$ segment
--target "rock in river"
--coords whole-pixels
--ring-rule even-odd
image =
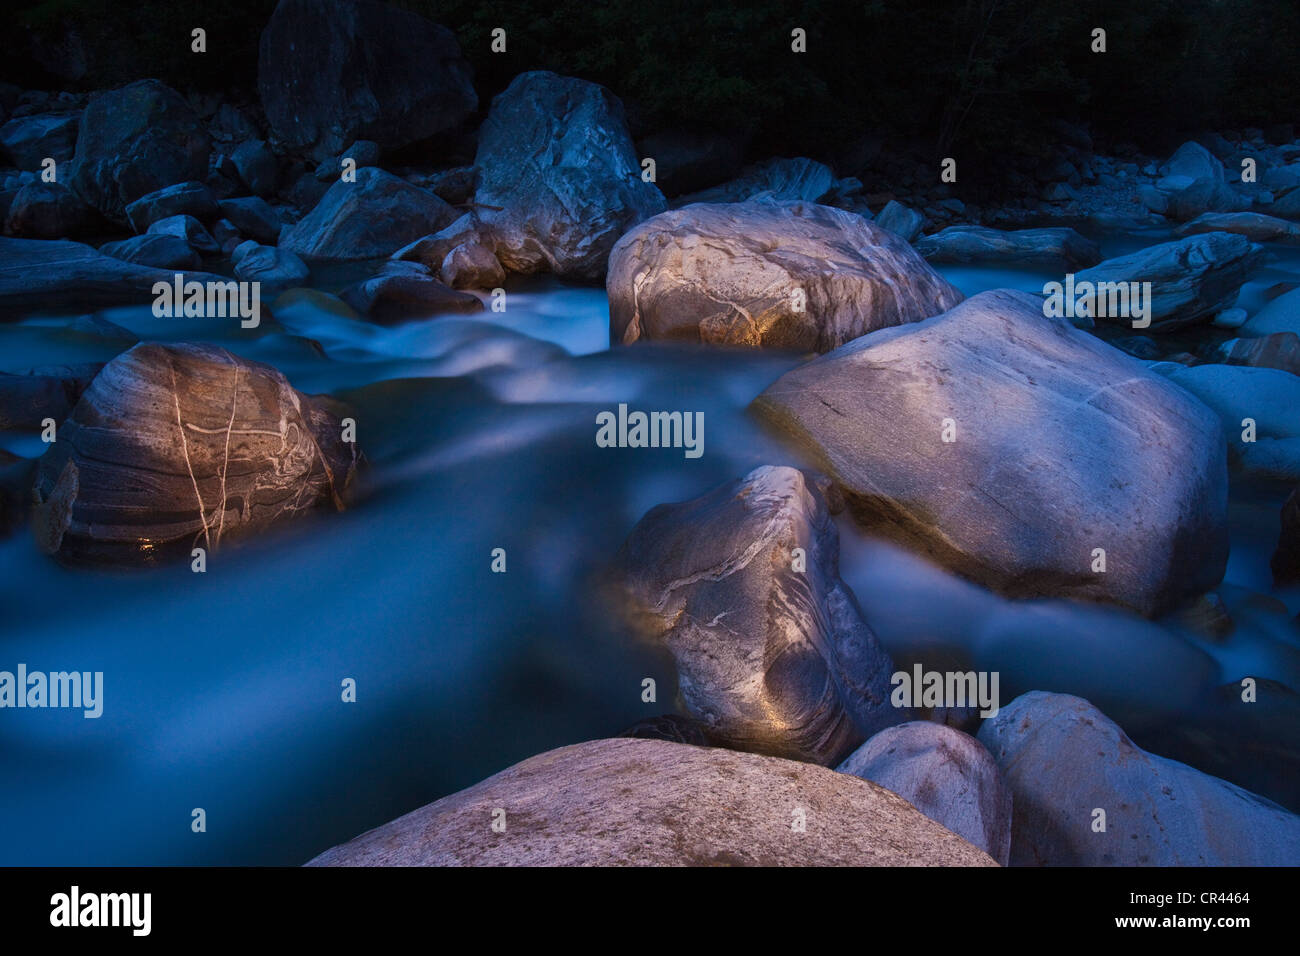
[[[1071,228],[1046,228],[1005,231],[976,225],[956,225],[920,239],[916,244],[916,250],[929,261],[953,263],[1002,263],[1071,268],[1087,268],[1102,261],[1098,246]]]
[[[732,747],[833,765],[874,732],[903,718],[888,701],[891,662],[863,619],[853,596],[838,575],[838,534],[821,494],[803,473],[788,467],[764,467],[689,502],[657,506],[643,517],[625,543],[618,564],[632,619],[647,636],[667,647],[676,662],[681,693],[689,714],[707,724],[712,734]]]
[[[203,547],[210,553],[227,539],[253,532],[319,507],[342,509],[349,499],[357,462],[356,445],[343,442],[341,424],[327,401],[297,393],[278,371],[211,346],[140,344],[112,360],[92,381],[39,464],[33,526],[42,549],[69,563],[98,562],[146,564]]]
[[[432,803],[323,853],[310,866],[444,866],[448,865],[593,866],[809,866],[994,866],[993,859],[920,813],[903,799],[871,783],[821,767],[770,757],[658,740],[615,738],[568,746],[527,759],[471,787]],[[505,829],[497,833],[491,823],[504,810]]]
[[[1067,695],[1033,692],[1019,697],[981,727],[979,738],[991,751],[1012,790],[1014,803],[1010,860],[1013,865],[1138,866],[1235,866],[1294,865],[1300,858],[1300,818],[1262,797],[1182,764],[1140,750],[1118,726],[1084,699]],[[1097,828],[1098,811],[1104,811],[1105,831]]]
[[[610,300],[611,341],[627,344],[641,339],[670,339],[824,352],[873,330],[921,320],[952,307],[963,297],[900,238],[854,213],[809,203],[755,200],[742,203],[696,204],[653,217],[621,238],[611,254],[607,284]]]
[[[1226,527],[1227,472],[1224,433],[1211,411],[1134,359],[1058,318],[1045,317],[1040,298],[1022,292],[986,291],[933,319],[873,333],[787,373],[755,399],[755,409],[794,440],[838,483],[858,521],[955,571],[1011,597],[1060,596],[1120,603],[1146,614],[1157,614],[1218,584],[1229,552]],[[1104,550],[1104,572],[1099,570],[1097,549]]]

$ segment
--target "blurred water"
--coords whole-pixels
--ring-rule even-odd
[[[603,572],[632,525],[654,504],[693,497],[760,464],[803,464],[747,416],[748,402],[802,356],[668,345],[608,350],[607,303],[601,290],[537,282],[513,291],[506,314],[425,319],[388,327],[362,323],[317,294],[292,292],[275,304],[275,320],[256,330],[154,317],[145,309],[113,309],[100,316],[148,340],[210,342],[277,367],[302,391],[337,393],[357,409],[358,440],[372,464],[355,509],[302,522],[210,557],[206,575],[184,565],[139,572],[67,571],[40,554],[26,533],[0,542],[0,669],[104,671],[104,715],[87,721],[78,710],[0,711],[0,864],[298,864],[330,846],[549,748],[616,733],[639,719],[672,709],[676,688],[670,660],[630,640],[603,595]],[[1009,603],[842,524],[844,576],[900,667],[937,652],[1004,671],[1003,698],[1033,687],[1092,695],[1134,726],[1166,733],[1193,715],[1213,723],[1208,689],[1250,671],[1300,687],[1299,648],[1286,606],[1263,604],[1229,642],[1208,642],[1179,626],[1064,602]],[[600,449],[594,443],[596,413],[624,402],[635,408],[705,412],[704,456],[687,460],[680,449]],[[66,330],[67,320],[45,319],[0,327],[0,370],[107,360],[123,346]],[[1283,489],[1255,489],[1234,506],[1234,553],[1228,576],[1245,597],[1269,590],[1267,564]],[[964,269],[952,277],[967,293],[1008,284],[1033,289],[1034,276],[1020,271]],[[39,454],[39,442],[8,435],[4,445],[22,454]],[[658,682],[659,704],[640,701],[645,676]],[[508,572],[491,573],[490,552],[505,547]],[[206,810],[207,833],[191,833],[191,810]],[[357,681],[357,703],[341,702],[340,681]]]

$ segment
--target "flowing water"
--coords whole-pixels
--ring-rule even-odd
[[[602,290],[539,282],[511,288],[506,312],[378,326],[350,318],[317,294],[289,292],[259,329],[153,316],[146,307],[98,313],[144,340],[210,342],[279,368],[300,391],[337,393],[357,410],[358,442],[370,461],[359,502],[349,512],[305,520],[211,555],[203,575],[184,564],[143,571],[68,570],[41,555],[26,532],[0,542],[0,669],[103,671],[104,716],[86,720],[80,710],[8,710],[0,716],[0,864],[292,864],[550,747],[617,733],[642,718],[674,709],[675,679],[670,659],[631,640],[606,597],[606,566],[639,516],[657,503],[693,497],[760,464],[804,464],[747,415],[748,402],[802,356],[657,344],[609,350],[607,301]],[[842,572],[899,668],[935,660],[1000,671],[1002,703],[1029,688],[1078,693],[1102,707],[1139,741],[1300,808],[1300,707],[1288,696],[1246,728],[1212,689],[1250,673],[1300,688],[1299,595],[1272,593],[1268,569],[1285,488],[1234,489],[1232,557],[1222,595],[1238,624],[1228,639],[1206,639],[1176,621],[1151,623],[1117,611],[1062,602],[1010,603],[857,531],[841,516]],[[67,317],[37,317],[0,327],[0,371],[108,360],[125,344],[69,327]],[[690,460],[681,449],[607,449],[594,444],[596,414],[624,402],[634,409],[704,412],[704,455]],[[1040,291],[1047,272],[981,268],[942,270],[967,294],[1002,285]],[[1300,279],[1300,260],[1278,258],[1242,295],[1250,309],[1277,280]],[[0,445],[28,457],[41,452],[40,438],[0,433]],[[1127,236],[1106,241],[1109,256],[1164,238]],[[657,679],[659,704],[641,702],[644,677]],[[356,703],[341,701],[342,679],[356,680]],[[506,549],[506,573],[491,571],[494,548]],[[206,833],[191,832],[193,809],[206,812]]]

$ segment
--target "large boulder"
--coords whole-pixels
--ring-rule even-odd
[[[175,274],[169,269],[149,268],[103,254],[90,246],[78,242],[0,238],[0,319],[36,310],[67,308],[83,310],[115,305],[151,302],[154,298],[153,286],[158,282],[173,283]],[[187,273],[185,279],[199,282],[226,281],[219,276],[202,273]]]
[[[425,235],[436,232],[457,218],[455,210],[438,197],[378,168],[365,168],[357,171],[355,182],[337,181],[311,212],[296,224],[284,228],[280,241],[281,247],[306,259],[339,260],[364,260],[385,258],[403,246]]]
[[[755,410],[801,446],[838,482],[857,521],[978,582],[1013,597],[1062,596],[1120,603],[1150,616],[1213,587],[1221,579],[1227,559],[1225,438],[1212,412],[1136,360],[1058,318],[1046,317],[1040,298],[1022,292],[999,290],[980,294],[938,317],[865,336],[785,374],[755,400]]]
[[[264,112],[276,138],[289,150],[306,152],[319,161],[333,155],[358,138],[375,141],[385,148],[398,148],[455,127],[478,107],[469,68],[452,32],[414,13],[377,0],[280,0],[260,38],[257,85]]]
[[[608,279],[611,342],[631,343],[640,339],[672,339],[824,352],[874,330],[924,319],[952,307],[963,297],[902,239],[856,214],[816,204],[762,199],[742,203],[696,204],[656,216],[624,235],[611,252]]]
[[[1149,319],[1152,328],[1170,328],[1209,319],[1233,304],[1240,288],[1262,263],[1265,256],[1263,249],[1242,236],[1223,232],[1210,232],[1152,246],[1127,255],[1109,259],[1074,276],[1076,289],[1080,283],[1150,283]],[[1132,316],[1111,316],[1094,300],[1092,312],[1096,318],[1130,323]]]
[[[889,703],[890,659],[863,620],[852,593],[838,576],[838,534],[821,493],[795,468],[766,466],[691,501],[654,507],[633,529],[617,561],[631,618],[645,635],[668,649],[676,663],[681,695],[688,713],[706,724],[714,737],[736,748],[832,765],[875,732],[903,718]]]
[[[1140,750],[1114,722],[1085,700],[1068,695],[1032,692],[1019,697],[981,727],[979,739],[993,755],[1013,793],[1014,807],[1010,861],[1014,865],[1137,866],[1235,866],[1294,865],[1300,858],[1300,818],[1262,797],[1182,764]]]
[[[525,760],[478,784],[419,809],[319,855],[310,866],[435,866],[458,865],[584,866],[812,866],[994,866],[993,860],[958,836],[923,816],[904,800],[871,783],[821,767],[770,757],[652,739],[616,738],[563,747]]]
[[[644,182],[620,101],[605,88],[589,82],[544,71],[521,73],[493,102],[490,113],[480,129],[476,162],[479,172],[476,201],[482,208],[482,219],[494,235],[494,254],[507,271],[518,273],[550,271],[565,278],[596,279],[604,275],[610,249],[629,227],[665,209],[665,199],[653,183]]]
[[[986,852],[1004,866],[1008,861],[1011,836],[1012,798],[991,755],[976,739],[945,725],[923,721],[912,721],[880,731],[850,755],[838,768],[840,772],[849,773],[879,785],[903,797],[924,814]]]
[[[975,225],[956,225],[920,239],[916,244],[916,250],[929,261],[947,263],[996,263],[1070,268],[1088,268],[1101,262],[1101,253],[1097,245],[1070,228],[1046,228],[1006,231]]]
[[[140,344],[115,358],[94,378],[40,462],[36,483],[38,502],[32,521],[41,549],[69,563],[98,562],[149,564],[172,556],[189,557],[192,548],[216,549],[224,542],[323,506],[342,510],[350,496],[357,460],[355,445],[343,442],[340,422],[326,402],[296,392],[278,371],[211,346]]]
[[[125,206],[151,192],[176,183],[204,180],[208,170],[210,138],[198,115],[177,92],[155,80],[141,80],[118,89],[93,96],[81,117],[71,178],[72,189],[109,219],[125,223]]]

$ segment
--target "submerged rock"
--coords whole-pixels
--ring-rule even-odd
[[[929,261],[951,263],[999,263],[1087,268],[1101,261],[1101,254],[1097,245],[1070,228],[1049,228],[1006,231],[973,225],[956,225],[920,239],[916,244],[916,250]]]
[[[1085,700],[1067,695],[1034,692],[1021,696],[983,725],[978,737],[991,751],[1012,791],[1014,804],[1010,861],[1013,865],[1200,866],[1293,865],[1300,856],[1300,818],[1266,799],[1180,763],[1142,751],[1112,721]],[[1105,831],[1098,828],[1098,811],[1104,811]]]
[[[991,755],[977,740],[953,728],[925,721],[912,721],[880,731],[850,755],[837,769],[877,784],[907,800],[921,812],[990,855],[1004,866],[1008,861],[1011,837],[1012,798]]]
[[[70,185],[83,199],[112,221],[125,222],[125,206],[142,197],[171,184],[203,180],[208,170],[210,140],[202,121],[178,93],[156,80],[148,79],[93,96],[82,115]]]
[[[938,317],[865,336],[785,374],[755,400],[755,410],[812,455],[843,489],[849,509],[860,523],[983,585],[1013,597],[1062,596],[1119,603],[1151,616],[1215,586],[1228,559],[1224,433],[1208,409],[1137,361],[1059,318],[1044,317],[1040,299],[1027,293],[999,290],[980,294]],[[1098,571],[1096,549],[1104,549],[1105,572]]]
[[[210,346],[140,344],[114,359],[97,375],[58,432],[58,438],[40,460],[33,525],[41,549],[68,563],[101,562],[144,564],[171,557],[188,555],[195,546],[211,552],[229,538],[251,533],[319,507],[342,509],[350,497],[357,460],[355,445],[343,442],[341,424],[326,401],[296,392],[278,371]]]
[[[310,866],[581,865],[705,866],[709,865],[994,866],[994,860],[882,788],[847,774],[778,758],[655,740],[619,738],[577,744],[532,757],[472,787],[449,796],[329,850],[309,862]],[[491,825],[498,808],[504,812],[505,829],[498,834]]]
[[[454,33],[410,11],[374,0],[280,0],[260,38],[257,84],[262,105],[276,138],[292,151],[306,151],[318,160],[333,155],[358,138],[373,140],[388,149],[398,148],[455,127],[478,107],[469,65],[463,58]]]
[[[383,259],[410,242],[441,229],[457,217],[456,212],[440,198],[378,168],[365,168],[357,171],[355,182],[336,182],[307,216],[294,225],[285,227],[281,235],[280,247],[305,259],[350,260]]]
[[[593,279],[603,276],[611,247],[631,226],[665,209],[665,199],[653,183],[644,182],[619,99],[600,85],[543,71],[519,74],[496,99],[480,130],[476,160],[479,173],[476,201],[494,239],[493,252],[507,271],[526,274],[549,270],[562,277]]]
[[[838,575],[838,535],[823,498],[801,472],[788,467],[761,467],[692,501],[654,507],[632,531],[616,562],[633,621],[645,635],[666,647],[675,660],[685,709],[728,746],[826,764],[835,764],[870,735],[903,717],[888,701],[891,662],[862,618],[855,600]]]
[[[1127,255],[1107,260],[1075,275],[1076,289],[1079,283],[1150,283],[1150,322],[1152,328],[1169,328],[1209,319],[1233,304],[1242,285],[1264,261],[1264,250],[1242,236],[1221,232],[1211,232],[1149,247]],[[1131,316],[1106,316],[1094,305],[1093,316],[1126,323],[1132,321]]]
[[[624,235],[611,252],[608,279],[611,341],[627,344],[642,339],[671,339],[825,352],[873,330],[927,318],[961,302],[962,295],[899,238],[854,213],[808,203],[759,200],[742,203],[697,204],[656,216]]]

